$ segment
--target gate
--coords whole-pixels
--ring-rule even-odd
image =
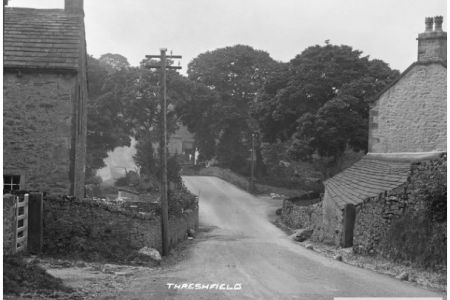
[[[16,221],[15,244],[15,252],[25,251],[27,249],[28,231],[28,210],[29,194],[25,194],[22,196],[16,196]]]

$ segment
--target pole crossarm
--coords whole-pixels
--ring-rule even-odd
[[[180,59],[183,57],[180,55],[166,55],[165,57],[171,59],[169,58]],[[161,59],[161,55],[147,55],[144,57],[149,58],[157,58]]]
[[[146,65],[143,67],[150,68],[160,69],[163,68],[159,65]],[[166,66],[166,69],[182,69],[182,67],[180,66]]]

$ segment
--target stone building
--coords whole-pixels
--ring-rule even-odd
[[[323,227],[322,238],[326,241],[350,247],[354,241],[353,233],[364,220],[358,219],[358,214],[367,198],[376,201],[385,201],[381,210],[385,213],[389,212],[385,220],[403,210],[407,204],[412,175],[420,166],[431,160],[438,160],[445,156],[446,165],[446,123],[447,76],[446,67],[446,52],[447,33],[442,30],[443,17],[426,18],[426,30],[418,36],[418,59],[401,74],[399,78],[380,93],[370,110],[368,154],[352,166],[325,182],[325,191],[323,199]],[[397,190],[396,196],[388,201],[385,196]],[[397,211],[390,211],[395,206]]]
[[[180,123],[178,125],[179,127],[170,137],[168,141],[168,151],[170,155],[174,155],[189,154],[189,153],[193,154],[194,138],[192,134],[188,130],[186,126]]]
[[[84,193],[84,177],[86,149],[86,104],[87,100],[86,53],[83,0],[65,0],[65,9],[36,9],[12,7],[4,6],[4,58],[3,122],[4,192],[17,189],[36,190],[56,194],[73,195],[81,198]]]

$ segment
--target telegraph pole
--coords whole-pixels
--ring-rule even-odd
[[[166,69],[181,69],[181,66],[167,66],[167,58],[174,58],[179,59],[183,56],[173,55],[166,56],[167,49],[163,48],[160,51],[160,55],[146,55],[147,59],[160,58],[160,65],[146,65],[146,67],[151,68],[161,69],[160,90],[160,94],[161,98],[160,103],[161,108],[160,127],[160,151],[161,173],[161,218],[162,240],[162,255],[167,256],[169,252],[168,216],[168,196],[167,169],[167,110],[166,87]]]

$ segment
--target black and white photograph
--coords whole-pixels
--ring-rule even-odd
[[[175,299],[310,300],[444,300],[447,294],[447,1],[443,0],[3,0],[3,115],[3,272],[2,299],[119,300]]]

